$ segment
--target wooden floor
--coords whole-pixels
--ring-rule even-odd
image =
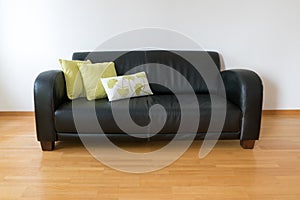
[[[35,136],[34,120],[33,116],[0,116],[0,199],[109,199],[119,200],[150,199],[206,200],[221,199],[252,199],[258,200],[262,199],[285,200],[300,199],[300,115],[264,115],[262,124],[261,139],[256,145],[254,150],[245,150],[240,147],[238,141],[220,141],[209,155],[204,159],[200,160],[197,155],[202,141],[196,141],[184,155],[172,165],[155,172],[144,174],[128,174],[110,169],[94,159],[80,143],[61,142],[57,144],[57,150],[50,152],[42,152]],[[159,142],[148,146],[127,144],[126,147],[138,152],[151,148],[155,149]]]

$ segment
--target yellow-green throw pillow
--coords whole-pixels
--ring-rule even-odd
[[[65,78],[67,91],[67,95],[69,99],[75,99],[79,97],[84,97],[85,95],[82,79],[78,68],[78,64],[87,63],[91,63],[91,61],[85,61],[71,60],[67,60],[59,59]]]
[[[105,91],[101,82],[101,78],[104,78],[117,76],[114,63],[112,62],[104,62],[106,63],[86,64],[79,64],[79,70],[80,70],[87,99],[90,100],[105,98],[107,96]]]

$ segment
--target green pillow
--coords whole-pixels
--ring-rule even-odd
[[[81,73],[82,78],[85,91],[87,99],[90,100],[105,98],[107,96],[105,91],[101,82],[101,78],[104,78],[117,76],[114,63],[112,62],[104,62],[106,63],[86,64],[79,64],[79,70]]]
[[[67,95],[69,99],[75,99],[79,97],[84,97],[85,95],[82,79],[80,73],[79,74],[78,64],[87,63],[91,63],[91,61],[85,61],[71,60],[67,60],[59,59],[60,65],[61,63],[62,70],[64,74],[66,83]]]

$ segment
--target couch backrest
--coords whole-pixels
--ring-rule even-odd
[[[196,93],[207,93],[208,91],[207,87],[203,78],[194,66],[197,65],[197,67],[200,71],[214,68],[215,71],[220,70],[220,60],[218,52],[192,51],[176,51],[154,50],[149,50],[147,51],[131,51],[127,52],[123,51],[114,51],[92,52],[74,52],[72,59],[75,60],[90,60],[94,63],[101,62],[107,62],[111,61],[115,62],[116,70],[118,75],[122,75],[131,69],[130,73],[141,71],[146,71],[152,91],[156,94],[167,94],[172,92],[168,88],[158,84],[152,83],[150,82],[157,82],[157,78],[161,82],[165,82],[172,85],[177,90],[174,92],[182,93],[186,92],[182,84],[175,75],[171,73],[166,75],[166,73],[161,73],[161,65],[169,66],[174,69],[185,77],[193,88]]]

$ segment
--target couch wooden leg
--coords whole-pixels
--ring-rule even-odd
[[[54,149],[55,143],[54,141],[40,141],[41,147],[43,151],[52,151]]]
[[[241,147],[245,149],[253,149],[255,144],[255,140],[241,140],[240,143]]]

